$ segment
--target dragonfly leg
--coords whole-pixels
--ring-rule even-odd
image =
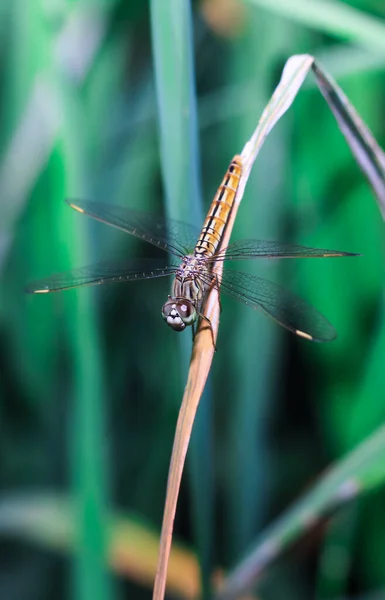
[[[218,277],[217,273],[214,273],[215,277],[215,286],[218,291],[218,301],[220,310],[220,314],[222,311],[222,306],[220,296],[220,286]]]

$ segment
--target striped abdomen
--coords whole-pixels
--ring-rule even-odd
[[[242,160],[240,156],[236,155],[233,159],[220,186],[219,187],[213,200],[208,213],[195,249],[195,255],[210,257],[216,252],[223,235],[234,201],[239,184],[242,171]]]

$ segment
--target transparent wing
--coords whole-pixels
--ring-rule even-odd
[[[185,223],[144,212],[131,209],[125,207],[90,201],[82,200],[65,200],[71,207],[80,212],[87,214],[95,219],[118,228],[179,257],[188,253],[193,249],[200,234],[200,229]]]
[[[241,260],[259,258],[315,258],[319,257],[323,258],[349,256],[358,256],[355,254],[333,250],[313,248],[298,245],[282,243],[273,241],[247,239],[237,241],[231,244],[225,249],[222,250],[210,260],[213,261],[233,260]]]
[[[324,342],[334,340],[337,335],[335,329],[323,315],[302,299],[276,283],[243,272],[227,270],[223,272],[220,281],[220,291],[225,293],[253,308],[260,308],[284,327],[298,335],[313,341]],[[210,285],[210,275],[203,275],[205,282]]]
[[[55,274],[47,278],[29,284],[26,288],[26,292],[31,293],[46,293],[79,287],[86,286],[117,282],[131,281],[161,277],[172,275],[178,267],[177,265],[165,265],[165,260],[151,259],[134,259],[136,260],[121,262],[103,262],[93,265],[84,267],[61,273]]]

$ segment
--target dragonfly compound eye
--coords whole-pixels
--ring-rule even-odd
[[[166,320],[167,324],[175,330],[180,331],[184,330],[186,326],[192,325],[197,318],[197,314],[194,306],[192,302],[186,299],[174,299],[170,298],[162,307],[162,317]]]

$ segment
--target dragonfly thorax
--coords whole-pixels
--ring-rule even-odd
[[[185,298],[190,301],[199,309],[201,303],[207,288],[206,282],[209,277],[209,268],[205,257],[201,256],[186,255],[177,271],[176,270],[171,296],[175,298]]]
[[[162,315],[168,325],[176,331],[183,331],[188,326],[192,325],[197,320],[197,312],[193,302],[185,298],[174,298],[170,296],[166,303],[162,306]]]

